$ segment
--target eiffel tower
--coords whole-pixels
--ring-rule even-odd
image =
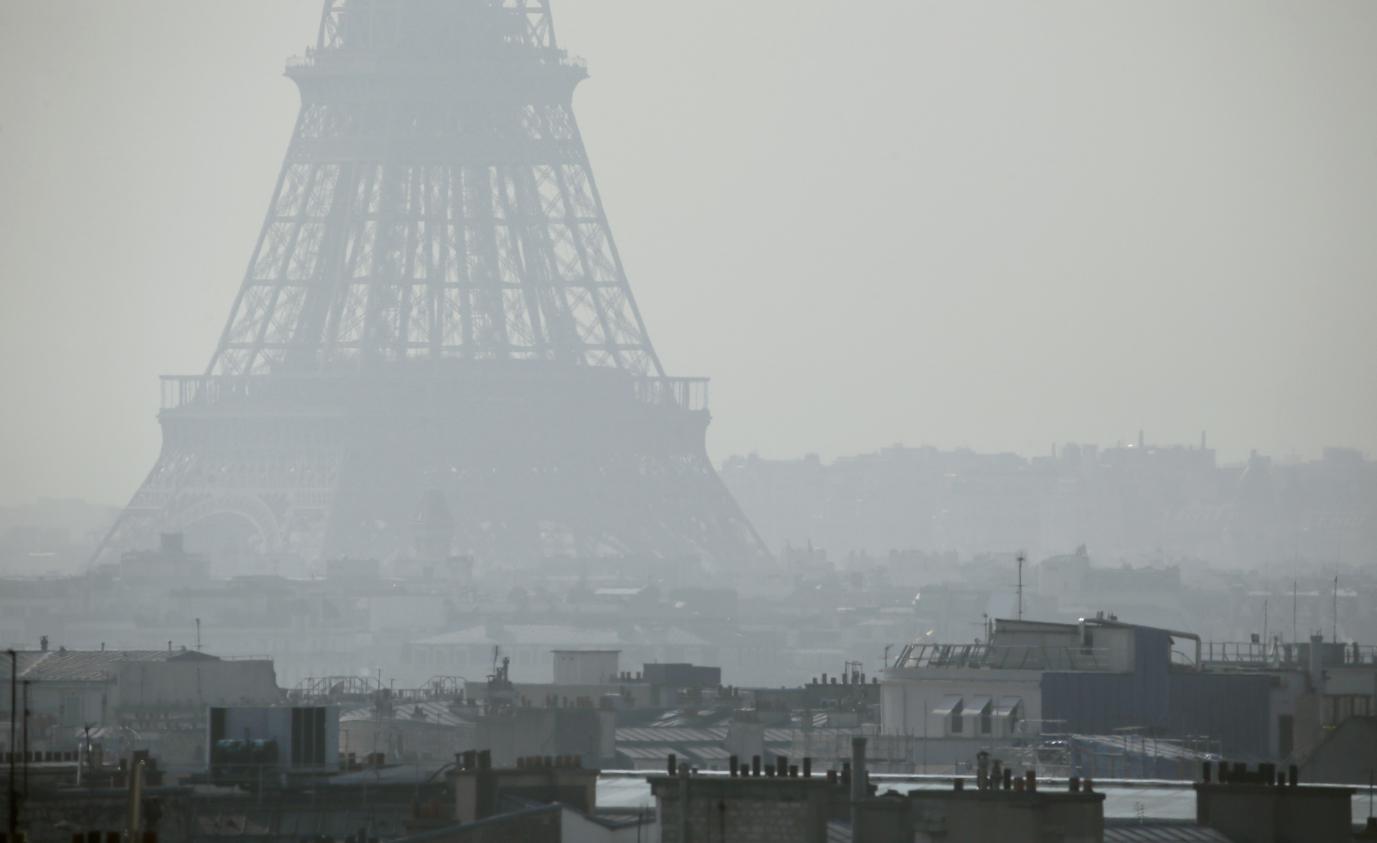
[[[450,533],[450,551],[500,563],[562,557],[688,558],[728,567],[769,555],[706,457],[707,380],[666,377],[629,287],[570,103],[587,69],[558,46],[547,0],[329,0],[314,48],[287,66],[303,100],[295,130],[241,288],[205,375],[162,378],[161,455],[96,556],[153,545],[159,532],[186,532],[189,544],[211,552],[312,561],[342,556],[386,559],[408,554],[438,519]]]

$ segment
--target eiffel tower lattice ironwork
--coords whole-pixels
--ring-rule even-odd
[[[242,286],[205,376],[163,378],[161,457],[103,544],[102,555],[150,545],[156,532],[183,531],[228,552],[316,560],[337,555],[387,557],[410,552],[417,542],[418,512],[448,507],[452,550],[501,561],[565,555],[694,556],[721,565],[764,557],[767,552],[706,457],[707,381],[666,376],[648,336],[615,246],[570,102],[587,70],[557,46],[548,0],[328,0],[315,47],[287,67],[303,98],[294,134]]]

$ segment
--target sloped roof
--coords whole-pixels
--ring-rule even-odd
[[[661,745],[632,746],[619,746],[616,751],[618,755],[633,760],[665,760],[671,753],[683,757],[683,749],[674,746]]]
[[[806,731],[793,726],[781,728],[765,728],[763,735],[763,741],[768,744],[786,744],[805,739],[825,741],[831,741],[866,734],[860,727],[833,727],[814,729]]]
[[[619,747],[624,744],[678,744],[682,745],[695,744],[718,744],[726,739],[727,728],[710,728],[704,729],[692,728],[642,727],[616,728],[616,742]]]
[[[139,650],[107,650],[89,651],[60,649],[45,651],[28,651],[19,653],[19,679],[48,682],[104,682],[113,678],[118,665],[133,662],[203,661],[220,661],[217,657],[193,651]],[[7,680],[10,673],[10,659],[0,657],[0,678]]]
[[[1197,825],[1192,821],[1156,820],[1117,822],[1113,820],[1106,820],[1104,835],[1104,843],[1232,843],[1231,838],[1215,830]]]
[[[432,700],[420,702],[395,702],[391,717],[382,718],[382,722],[405,722],[447,726],[472,725],[472,720],[455,713],[449,702],[440,700]],[[373,703],[358,704],[341,712],[340,723],[365,721],[372,722],[379,719]],[[417,716],[418,709],[421,716]]]
[[[507,624],[489,631],[488,627],[480,625],[421,639],[414,643],[422,645],[471,645],[475,644],[530,645],[547,645],[551,647],[568,649],[572,646],[613,646],[622,644],[621,636],[613,630],[608,629],[575,627],[565,625]]]

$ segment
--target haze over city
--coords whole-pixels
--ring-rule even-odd
[[[0,843],[879,843],[940,840],[967,843],[1346,843],[1377,839],[1373,759],[1377,759],[1377,284],[1377,6],[1370,2],[925,2],[538,0],[10,0],[0,11],[0,581]]]
[[[1041,455],[1055,442],[1131,443],[1142,428],[1158,443],[1194,443],[1203,429],[1226,460],[1261,452],[1311,457],[1330,444],[1377,450],[1377,390],[1370,375],[1377,244],[1369,234],[1377,211],[1377,98],[1372,85],[1377,15],[1368,3],[1332,3],[1318,16],[1284,3],[1166,3],[1111,9],[1080,4],[965,6],[892,2],[857,11],[843,4],[778,2],[666,4],[585,0],[558,11],[560,39],[589,61],[594,80],[575,97],[586,142],[640,307],[668,367],[714,381],[710,455],[846,456],[899,442]],[[5,279],[2,342],[10,407],[0,424],[1,502],[72,496],[121,505],[157,454],[156,376],[204,369],[240,280],[298,106],[294,86],[270,69],[306,48],[319,2],[157,3],[8,2],[0,11],[0,191],[0,275]]]

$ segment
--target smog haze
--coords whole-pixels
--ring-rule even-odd
[[[1030,4],[711,2],[680,4],[579,0],[557,9],[560,44],[590,59],[590,79],[575,96],[581,127],[639,306],[668,369],[714,379],[710,455],[841,456],[898,442],[1041,454],[1057,441],[1130,442],[1141,428],[1159,442],[1196,442],[1202,430],[1228,459],[1251,451],[1310,457],[1329,444],[1377,451],[1377,395],[1371,315],[1377,311],[1377,85],[1377,7],[1361,1],[1326,4],[1324,15],[1290,3]],[[158,452],[157,375],[204,370],[241,280],[300,100],[280,72],[285,56],[301,54],[318,25],[319,2],[104,2],[10,0],[0,13],[0,268],[7,410],[3,415],[0,502],[73,495],[115,505],[127,499]]]

